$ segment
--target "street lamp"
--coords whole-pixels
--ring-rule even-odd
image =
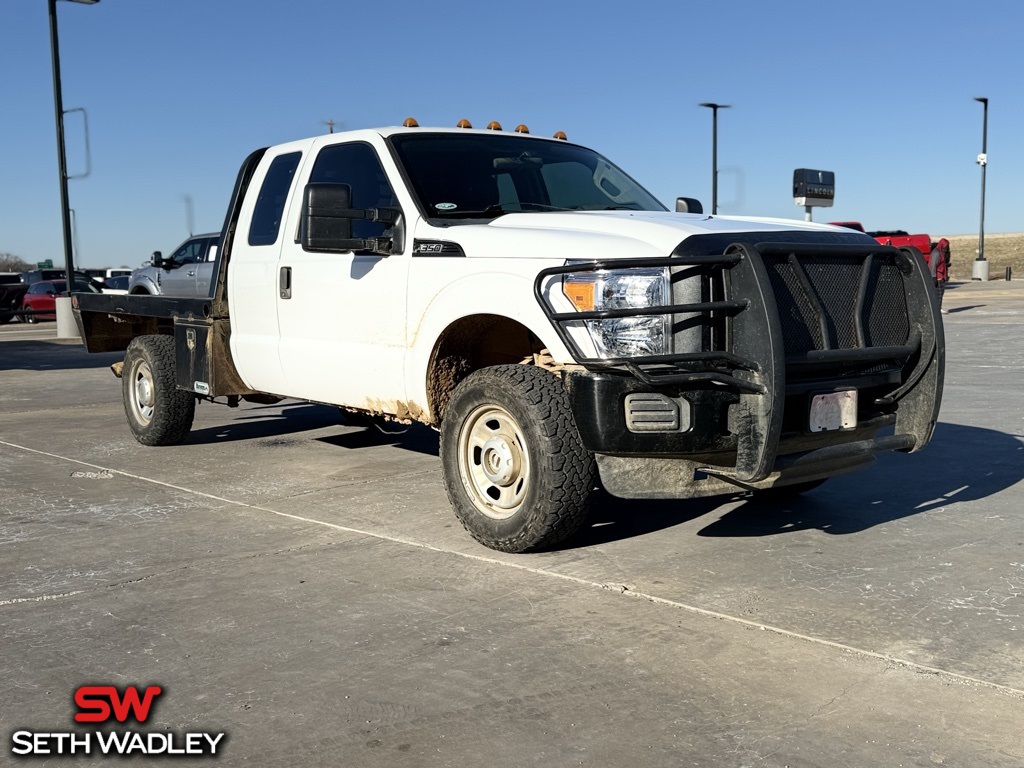
[[[973,266],[972,279],[987,281],[988,277],[988,263],[984,255],[984,226],[985,204],[985,189],[987,158],[987,126],[988,98],[977,97],[973,100],[983,103],[983,142],[982,153],[978,155],[977,162],[981,167],[981,202],[980,221],[978,254]]]
[[[64,247],[67,283],[69,292],[74,289],[74,262],[68,193],[63,117],[64,113],[62,99],[56,7],[56,0],[48,0],[48,7],[51,48],[58,158],[62,220],[63,243]],[[99,2],[99,0],[69,0],[67,1],[91,5]]]
[[[191,237],[194,233],[194,213],[193,198],[188,194],[184,194],[183,198],[185,205],[186,221],[189,237]]]
[[[700,103],[699,106],[712,109],[713,115],[713,135],[712,158],[712,214],[717,214],[717,194],[718,190],[717,175],[717,113],[719,109],[723,109],[730,108],[731,105],[714,103]]]

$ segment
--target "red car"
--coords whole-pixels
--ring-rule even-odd
[[[933,247],[930,237],[926,234],[911,234],[903,230],[894,230],[890,231],[871,231],[866,233],[882,245],[891,245],[895,247],[912,246],[916,248],[927,258]],[[852,221],[845,222],[829,222],[830,224],[856,230],[862,232],[866,231],[860,222]]]
[[[25,294],[22,303],[23,319],[29,323],[34,323],[40,320],[52,320],[56,318],[55,309],[55,298],[65,292],[67,284],[66,280],[40,281],[31,285]],[[99,289],[90,283],[83,281],[76,281],[74,288],[75,292],[101,293]]]

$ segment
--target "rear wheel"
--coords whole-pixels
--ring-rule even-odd
[[[192,393],[176,389],[176,385],[173,336],[146,335],[134,338],[128,347],[122,372],[122,393],[128,423],[137,441],[150,446],[178,444],[187,438],[194,418],[195,398]]]
[[[22,314],[22,318],[25,322],[30,324],[34,324],[38,322],[38,320],[33,310],[28,304],[22,306],[22,310],[24,314]]]
[[[482,369],[470,375],[454,390],[441,426],[440,450],[446,490],[458,518],[473,537],[490,548],[510,553],[549,548],[574,534],[584,522],[596,474],[594,459],[581,443],[562,382],[551,372],[525,365],[502,365]]]

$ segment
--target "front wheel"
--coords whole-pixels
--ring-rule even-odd
[[[193,394],[176,388],[174,337],[162,335],[145,335],[133,339],[127,349],[122,375],[122,393],[128,424],[137,441],[145,445],[156,446],[179,444],[187,438],[194,418],[195,398]]]
[[[569,400],[559,378],[546,370],[526,365],[502,365],[477,370],[455,388],[441,426],[440,454],[447,494],[458,517],[471,536],[492,549],[516,553],[551,547],[575,533],[583,524],[596,475],[594,458],[583,446],[571,414]]]

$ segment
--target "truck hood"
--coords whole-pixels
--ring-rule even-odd
[[[684,240],[692,235],[716,233],[775,232],[835,232],[838,228],[827,225],[787,219],[718,216],[664,212],[630,211],[581,211],[577,212],[530,212],[506,214],[486,223],[461,225],[444,228],[423,226],[417,230],[417,239],[457,242],[468,257],[506,258],[511,257],[554,258],[641,258],[667,256]]]

